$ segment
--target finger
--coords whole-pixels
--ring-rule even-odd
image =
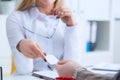
[[[44,52],[43,52],[46,57],[48,55]]]
[[[35,58],[36,57],[33,51],[31,49],[26,52],[21,52],[23,55],[29,58]]]
[[[38,51],[36,50],[35,46],[32,46],[31,49],[31,54],[34,56],[38,57],[39,55]]]
[[[45,58],[46,55],[47,54],[43,52],[40,46],[36,43],[36,47],[44,56]]]
[[[59,10],[61,10],[61,7],[58,8],[53,10],[54,15],[56,15]]]
[[[57,18],[61,18],[67,16],[71,16],[71,14],[70,10],[66,9],[62,9],[60,10],[56,13],[57,17]]]
[[[55,65],[55,68],[58,72],[60,70],[61,66],[62,65]]]
[[[62,12],[67,11],[71,12],[70,11],[70,10],[66,8],[61,7],[53,11],[57,14],[60,10],[60,12],[64,11]]]
[[[59,11],[58,11],[55,13],[58,19],[59,17],[63,12],[61,10]]]
[[[36,52],[38,53],[38,57],[39,56],[44,60],[46,61],[46,57],[44,52],[42,50],[38,44],[36,44]]]
[[[63,13],[65,9],[63,8],[59,8],[55,10],[54,14],[58,16],[62,13]]]
[[[33,47],[32,45],[32,50],[37,56],[38,57],[42,55],[39,55],[43,52],[42,51],[40,47],[38,48],[37,44],[35,43]]]
[[[69,12],[64,12],[64,14],[62,14],[58,17],[61,18],[62,18],[66,16],[71,16],[71,13]]]
[[[30,54],[35,58],[37,58],[38,57],[33,50],[28,54]]]
[[[24,55],[29,58],[30,58],[34,59],[35,57],[31,54],[33,53],[25,53]]]
[[[58,65],[62,65],[68,62],[68,60],[62,60],[64,61],[60,61],[59,60]]]
[[[61,14],[65,14],[63,12],[59,11],[57,14],[57,18],[60,18]]]
[[[37,58],[36,54],[35,56],[34,53],[31,53],[30,52],[29,57],[33,59]]]
[[[63,15],[64,15],[65,12],[63,11],[59,11],[57,14],[57,18],[59,18]]]
[[[65,8],[64,8],[60,11],[67,12],[71,12],[69,9]]]
[[[35,47],[34,52],[37,53],[37,57],[35,58],[41,57],[46,63],[46,59],[44,54],[37,48],[36,49]]]

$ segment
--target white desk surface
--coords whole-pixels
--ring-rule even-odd
[[[3,80],[44,80],[36,77],[25,75],[27,76],[14,76],[4,77]]]

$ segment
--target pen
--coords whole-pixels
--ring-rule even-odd
[[[46,59],[43,60],[47,63],[48,68],[52,71],[53,69],[51,65],[51,64],[48,63]],[[44,55],[47,56],[45,52],[44,51]]]
[[[47,62],[48,69],[49,68],[52,72],[53,69],[51,65]]]
[[[53,69],[51,65],[51,64],[48,63],[46,59],[43,60],[47,63],[48,68],[52,71]]]
[[[52,65],[48,63],[46,59],[44,59],[44,62],[47,63],[47,67],[52,71],[53,69]]]

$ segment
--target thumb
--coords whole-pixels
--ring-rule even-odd
[[[56,68],[57,72],[61,71],[61,70],[63,67],[63,65],[61,65],[57,64],[56,66],[55,64],[55,70]]]
[[[60,66],[61,65],[56,64],[58,65],[55,65],[55,68],[58,72],[58,70]]]
[[[62,65],[67,63],[69,61],[65,60],[61,60],[63,61],[60,61],[59,60],[58,65]]]

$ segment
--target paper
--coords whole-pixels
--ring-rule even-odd
[[[116,73],[119,69],[120,71],[120,64],[116,64],[106,63],[99,63],[101,64],[94,65],[92,69],[94,70],[98,70],[109,71],[116,71]]]
[[[45,70],[41,71],[33,72],[33,76],[34,76],[45,79],[46,80],[54,80],[57,76],[58,78],[58,74],[56,70],[54,69],[52,70]],[[52,55],[47,55],[46,58],[48,65],[53,66],[57,64],[59,60],[54,56]]]
[[[47,62],[52,65],[53,65],[57,64],[59,60],[54,56],[52,55],[47,55],[46,58]]]
[[[59,76],[56,70],[51,71],[49,70],[46,70],[42,71],[34,72],[33,75],[34,76],[41,78],[48,79],[53,79],[53,80],[57,77]]]
[[[109,76],[114,76],[117,72],[112,71],[108,71],[98,70],[88,69],[89,71],[100,74],[109,75],[107,76],[111,75]]]

